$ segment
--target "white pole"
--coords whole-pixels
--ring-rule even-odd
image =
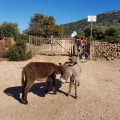
[[[90,58],[91,60],[91,55],[92,55],[91,51],[91,47],[92,35],[92,20],[91,23],[91,31],[90,42]]]
[[[73,57],[75,54],[75,36],[73,39]]]

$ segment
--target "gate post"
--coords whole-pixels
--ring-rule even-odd
[[[29,45],[31,42],[30,36],[31,37],[29,34]]]
[[[73,55],[75,55],[75,37],[77,34],[75,30],[71,35],[71,36],[73,39]]]
[[[53,56],[53,35],[51,35],[51,53]]]
[[[75,38],[73,38],[73,56],[75,56]]]

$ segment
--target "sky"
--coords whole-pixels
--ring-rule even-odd
[[[0,25],[4,22],[6,21],[7,22],[17,23],[18,25],[18,29],[20,30],[21,34],[23,30],[28,29],[30,21],[30,18],[34,16],[35,13],[44,14],[42,15],[52,16],[55,18],[57,26],[58,25],[73,22],[84,19],[88,17],[88,15],[95,15],[114,10],[120,10],[120,0],[0,0]]]

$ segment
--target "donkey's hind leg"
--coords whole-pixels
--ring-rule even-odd
[[[76,100],[78,96],[77,95],[77,79],[75,77],[75,98]]]
[[[24,92],[23,103],[26,104],[28,103],[27,98],[28,91],[29,91],[35,80],[30,78],[28,78],[26,85],[24,89]]]

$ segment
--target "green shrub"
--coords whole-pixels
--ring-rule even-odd
[[[8,49],[5,55],[6,55],[7,58],[11,61],[21,61],[26,60],[32,58],[32,52],[30,51],[26,53],[26,49],[25,42],[22,40],[20,40],[15,43],[17,44],[15,44]]]
[[[32,57],[32,51],[30,51],[26,53],[26,60],[29,59],[33,58]]]
[[[74,37],[77,39],[81,39],[83,37],[81,36],[85,36],[86,35],[82,32],[78,32],[76,36]]]
[[[19,33],[17,40],[21,40],[21,39],[25,41],[27,44],[29,41],[29,36],[28,35],[20,34]]]
[[[112,37],[106,36],[104,40],[103,41],[114,44],[115,43],[120,43],[120,38]]]

